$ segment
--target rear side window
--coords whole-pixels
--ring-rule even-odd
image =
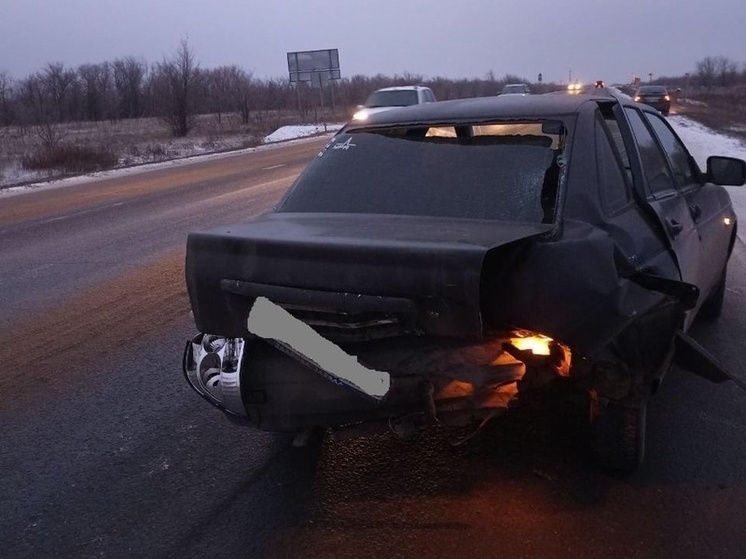
[[[698,175],[694,170],[692,161],[686,149],[680,140],[661,117],[656,114],[645,112],[645,116],[650,123],[669,158],[676,179],[680,188],[685,188],[699,183]]]
[[[596,122],[596,143],[600,196],[601,203],[605,213],[612,216],[628,206],[632,199],[630,184],[625,173],[621,159],[616,147],[613,143],[612,135],[602,119],[598,118]]]
[[[675,182],[667,163],[666,159],[657,142],[646,125],[638,111],[628,107],[625,110],[639,149],[644,174],[653,197],[661,197],[675,191]]]

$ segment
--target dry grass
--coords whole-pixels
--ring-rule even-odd
[[[62,145],[51,148],[43,147],[38,148],[32,153],[21,157],[22,168],[29,170],[59,170],[66,174],[91,172],[113,168],[118,162],[118,158],[112,153],[105,150],[76,145]]]
[[[200,115],[196,117],[195,127],[186,138],[174,139],[167,124],[156,118],[92,122],[75,122],[43,127],[25,126],[0,127],[0,187],[104,169],[163,161],[196,154],[235,150],[259,145],[264,137],[284,125],[299,124],[298,113],[293,111],[253,111],[248,124],[242,124],[240,114]],[[329,122],[344,120],[345,116],[325,115]]]

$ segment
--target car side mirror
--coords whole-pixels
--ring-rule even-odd
[[[741,186],[746,183],[746,161],[736,158],[720,156],[712,156],[707,158],[707,180],[719,185],[732,186]]]

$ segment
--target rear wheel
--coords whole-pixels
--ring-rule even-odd
[[[622,473],[629,473],[636,469],[643,461],[645,449],[646,417],[646,400],[632,405],[624,405],[614,402],[610,402],[604,405],[597,401],[591,401],[591,444],[594,457],[598,464],[606,469]]]

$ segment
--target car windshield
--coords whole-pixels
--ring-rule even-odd
[[[661,86],[642,86],[638,91],[638,95],[652,95],[650,94],[658,95],[662,95],[666,93],[666,89]]]
[[[558,156],[563,146],[566,129],[560,121],[511,123],[363,130],[337,135],[298,179],[277,211],[284,212],[318,212],[431,216],[541,223],[553,222],[560,171]]]
[[[506,85],[501,92],[504,94],[517,94],[515,93],[521,94],[526,93],[526,87],[522,85]]]
[[[404,106],[413,105],[418,103],[418,98],[417,91],[413,90],[389,90],[387,91],[377,91],[371,94],[367,99],[364,106],[370,108],[396,106]]]

